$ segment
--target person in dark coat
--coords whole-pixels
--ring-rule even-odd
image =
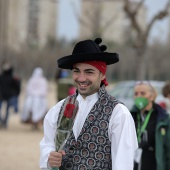
[[[21,83],[19,78],[13,75],[13,68],[9,63],[5,63],[7,64],[4,64],[2,70],[2,74],[0,76],[0,123],[1,127],[3,127],[7,128],[9,115],[9,111],[10,107],[13,107],[14,110],[17,114],[18,110],[18,97],[20,93],[20,85]],[[6,111],[4,115],[2,115],[1,110],[2,104],[5,103],[6,103]]]
[[[134,95],[135,103],[131,110],[131,113],[134,120],[137,134],[139,147],[136,152],[135,159],[135,163],[134,170],[169,170],[170,168],[170,121],[169,116],[166,111],[160,106],[154,102],[154,101],[156,97],[156,93],[155,89],[151,86],[149,82],[140,82],[135,85],[134,90]]]

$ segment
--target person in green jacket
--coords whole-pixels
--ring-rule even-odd
[[[156,97],[156,91],[152,85],[148,82],[145,81],[141,82],[143,81],[136,83],[135,87],[134,88],[134,105],[130,111],[134,120],[137,134],[139,147],[136,151],[135,153],[134,164],[134,170],[170,170],[170,120],[169,116],[166,111],[160,106],[154,102],[154,101]]]

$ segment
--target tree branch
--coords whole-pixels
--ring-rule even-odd
[[[138,22],[137,21],[136,17],[138,13],[139,9],[139,7],[140,9],[142,5],[144,0],[141,1],[137,6],[135,10],[133,10],[130,8],[131,4],[132,3],[128,0],[124,0],[125,4],[124,5],[124,10],[127,15],[129,18],[131,22],[132,26],[137,32],[139,35],[141,32],[141,28]]]
[[[145,0],[141,0],[141,1],[137,3],[136,8],[133,13],[135,13],[136,16],[138,12],[143,5]]]
[[[170,0],[169,0],[165,6],[165,8],[164,9],[160,11],[154,16],[153,17],[149,23],[146,29],[145,35],[148,36],[151,29],[154,24],[157,20],[161,20],[167,16],[168,16],[169,12],[168,11],[170,7]]]

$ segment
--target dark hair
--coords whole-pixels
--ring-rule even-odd
[[[170,94],[170,82],[169,82],[165,84],[162,90],[162,93],[164,96],[165,97],[169,96],[167,95]]]

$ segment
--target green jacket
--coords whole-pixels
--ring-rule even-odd
[[[154,103],[154,107],[153,105],[154,110],[158,113],[157,119],[156,130],[155,138],[156,142],[155,141],[156,145],[155,147],[156,149],[155,155],[157,164],[157,170],[170,170],[170,118],[166,111],[161,107],[157,104]],[[139,113],[139,111],[134,105],[131,110],[132,115],[132,117],[134,113]]]
[[[164,109],[163,109],[158,105],[156,105],[156,109],[158,110],[158,116],[156,128],[156,133],[155,137],[156,141],[156,156],[157,166],[157,170],[170,170],[170,120],[169,115],[167,115]]]

